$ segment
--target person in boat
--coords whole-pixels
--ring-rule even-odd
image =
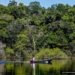
[[[48,58],[43,59],[39,60],[35,60],[35,57],[33,57],[31,61],[30,59],[30,63],[32,64],[35,63],[46,64],[52,64],[52,59]]]

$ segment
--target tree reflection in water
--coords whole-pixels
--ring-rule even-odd
[[[56,69],[52,68],[52,65],[44,64],[36,64],[36,75],[69,75],[62,72],[71,72],[71,71],[75,72],[75,61],[71,62],[73,61],[69,62],[71,61],[67,61],[66,65],[65,63],[64,66],[61,68],[60,69],[58,64],[58,67],[54,68]],[[1,75],[33,75],[33,71],[32,64],[5,64],[5,69],[3,74]],[[72,74],[71,73],[71,75],[72,75]],[[74,74],[73,73],[73,75],[74,75]]]

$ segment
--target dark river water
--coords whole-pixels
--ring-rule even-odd
[[[62,66],[60,61],[56,62],[58,61],[54,61],[54,64],[36,64],[35,66],[35,70],[32,66],[32,64],[17,64],[19,63],[15,64],[0,64],[0,75],[75,75],[75,61],[74,60],[70,60],[68,61],[63,65]],[[64,64],[64,61],[63,62]]]

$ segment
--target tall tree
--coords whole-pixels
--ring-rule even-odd
[[[13,6],[17,5],[17,2],[14,0],[10,0],[8,6]]]
[[[31,13],[35,14],[33,13],[37,14],[41,11],[39,11],[41,8],[41,6],[39,2],[35,1],[33,3],[32,1],[29,5],[29,9],[31,10]]]

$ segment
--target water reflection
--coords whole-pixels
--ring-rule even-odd
[[[75,61],[69,60],[71,61],[67,61],[67,63],[62,66],[64,67],[60,67],[61,65],[60,66],[61,62],[59,65],[56,65],[52,64],[54,65],[50,64],[52,65],[44,64],[36,64],[36,75],[75,75],[74,73],[69,74],[71,73],[68,74],[67,72],[75,72]],[[32,64],[4,64],[0,65],[0,75],[33,75],[33,71]],[[54,67],[55,65],[55,69]]]

